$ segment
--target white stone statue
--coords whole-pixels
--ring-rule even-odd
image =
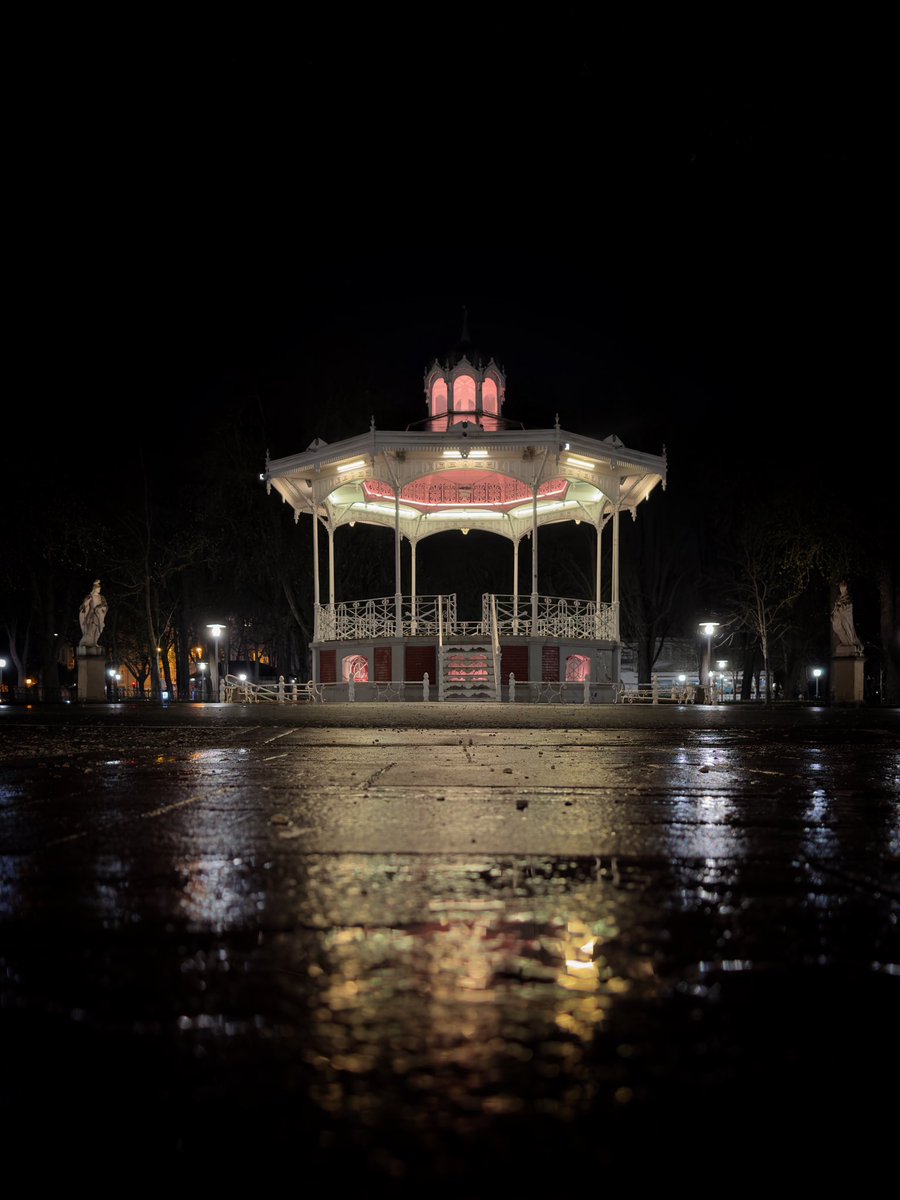
[[[864,649],[855,629],[853,615],[853,606],[846,582],[842,580],[839,584],[839,593],[834,605],[831,616],[831,622],[836,638],[838,654],[862,654]]]
[[[104,627],[108,604],[101,592],[100,580],[95,580],[91,591],[84,599],[79,610],[79,619],[82,635],[79,645],[83,647],[98,647],[99,639]]]

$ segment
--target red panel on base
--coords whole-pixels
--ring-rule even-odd
[[[374,651],[375,663],[375,682],[392,682],[392,649],[388,646],[376,646]]]
[[[509,674],[513,673],[517,682],[526,682],[529,678],[528,646],[506,646],[501,648],[501,680],[504,684],[508,684]]]
[[[417,682],[421,681],[426,672],[432,685],[436,682],[436,648],[432,646],[407,646],[405,650],[405,680]]]
[[[336,650],[329,650],[321,651],[319,657],[319,682],[324,683],[336,683]]]
[[[544,646],[542,649],[542,682],[558,682],[560,679],[559,660],[559,646]]]

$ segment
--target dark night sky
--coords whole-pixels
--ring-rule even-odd
[[[29,401],[8,427],[13,437],[46,431],[47,408],[76,390],[58,445],[64,455],[77,444],[86,403],[105,455],[122,440],[122,415],[143,415],[152,438],[192,442],[243,393],[259,395],[273,457],[303,449],[327,422],[330,437],[358,432],[359,412],[400,428],[422,416],[422,372],[457,340],[462,305],[468,306],[473,341],[500,361],[508,373],[507,415],[535,425],[553,421],[656,452],[666,442],[672,472],[697,477],[711,459],[803,461],[827,447],[875,413],[872,363],[887,324],[871,286],[881,258],[882,197],[871,152],[871,106],[864,64],[837,34],[797,55],[786,42],[744,62],[671,48],[663,71],[628,31],[564,5],[549,27],[526,29],[465,10],[478,55],[448,31],[412,48],[376,25],[337,40],[325,21],[286,41],[277,29],[155,30],[95,76],[87,71],[54,114],[36,176],[20,184],[23,208],[33,199],[41,231],[26,241],[14,343]]]

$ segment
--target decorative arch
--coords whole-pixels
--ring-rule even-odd
[[[456,377],[453,382],[453,414],[475,414],[477,406],[477,388],[474,376],[464,373]]]
[[[343,658],[341,664],[341,676],[342,682],[349,682],[351,678],[355,682],[369,682],[369,669],[367,657],[360,654],[352,654]]]
[[[565,672],[565,682],[583,682],[591,679],[591,656],[582,654],[571,654],[566,657]]]

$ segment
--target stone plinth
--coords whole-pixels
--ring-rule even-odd
[[[855,654],[843,655],[839,653],[832,658],[831,689],[833,703],[840,705],[859,705],[863,703],[864,695],[864,657]]]
[[[79,702],[107,702],[106,683],[106,657],[104,648],[100,646],[77,646],[77,698]]]

